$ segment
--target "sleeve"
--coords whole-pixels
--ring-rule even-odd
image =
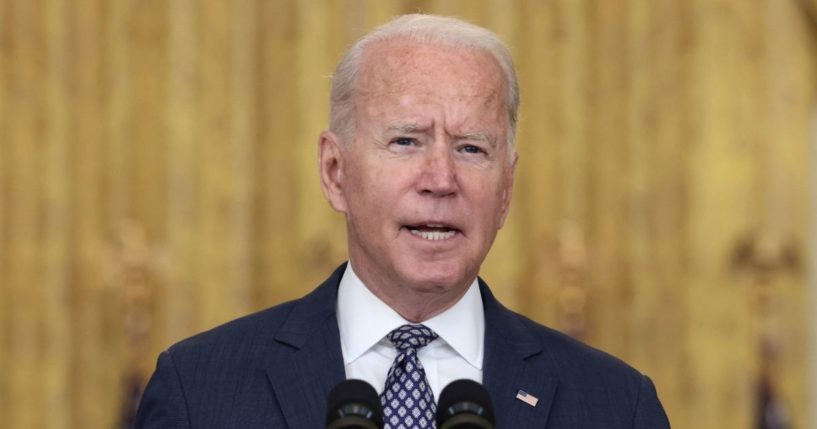
[[[646,376],[642,376],[638,400],[636,406],[634,418],[634,429],[670,429],[670,424],[668,418],[658,398],[655,387],[651,380]]]
[[[177,368],[169,351],[165,351],[159,356],[156,369],[149,382],[142,397],[137,411],[135,429],[189,429],[190,427],[187,405]]]

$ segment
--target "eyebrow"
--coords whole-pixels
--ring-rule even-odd
[[[489,135],[483,132],[473,132],[455,136],[457,139],[472,140],[487,142],[492,142],[493,140]]]
[[[401,133],[415,133],[427,131],[428,127],[423,127],[415,123],[403,123],[399,124],[396,124],[388,127],[386,131],[391,132],[395,131]]]
[[[386,130],[388,132],[393,132],[410,134],[417,133],[423,133],[428,132],[428,128],[415,123],[401,123],[389,126]],[[467,140],[478,141],[493,144],[495,140],[488,133],[476,131],[468,133],[460,134],[453,136],[456,140]]]

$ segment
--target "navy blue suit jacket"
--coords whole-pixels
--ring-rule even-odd
[[[345,378],[336,314],[337,289],[344,270],[343,264],[319,287],[307,296],[242,318],[178,343],[162,353],[139,407],[136,427],[153,429],[190,428],[280,428],[307,429],[324,427],[326,399],[331,388]],[[506,309],[494,298],[486,284],[479,280],[486,320],[483,383],[493,400],[498,428],[651,428],[669,428],[669,423],[650,380],[621,361]],[[538,405],[531,406],[515,398],[520,389],[538,398]]]

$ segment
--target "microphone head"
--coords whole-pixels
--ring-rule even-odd
[[[480,384],[470,379],[462,379],[451,382],[441,392],[437,407],[437,421],[439,429],[471,429],[493,428],[495,423],[492,403],[488,391]]]
[[[326,421],[327,427],[336,428],[379,428],[383,426],[381,401],[376,391],[370,384],[362,380],[351,379],[340,382],[332,389],[328,397]]]

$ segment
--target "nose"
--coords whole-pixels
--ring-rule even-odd
[[[450,148],[447,144],[430,145],[425,155],[421,177],[418,183],[419,187],[419,192],[423,194],[442,197],[452,195],[457,192],[458,186],[455,161]]]

